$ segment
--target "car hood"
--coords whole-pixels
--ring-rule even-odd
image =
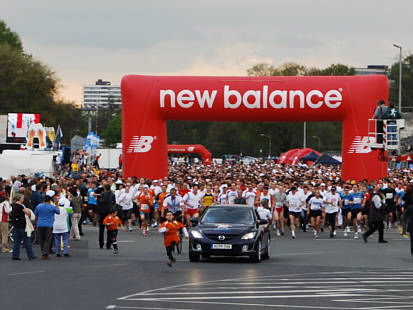
[[[223,234],[238,235],[240,234],[249,232],[253,227],[252,225],[238,225],[230,224],[232,225],[220,224],[202,224],[204,225],[199,225],[197,228],[203,232],[205,234]]]

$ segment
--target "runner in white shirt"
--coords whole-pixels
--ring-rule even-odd
[[[330,232],[330,238],[334,238],[335,226],[337,213],[338,213],[340,205],[341,205],[341,197],[336,191],[336,187],[332,187],[330,192],[329,192],[324,196],[324,202],[326,217],[326,222],[328,223]]]
[[[235,199],[238,195],[235,182],[234,184],[233,182],[231,186],[227,191],[227,195],[228,203],[230,204],[234,204],[234,201]]]
[[[246,204],[250,206],[254,206],[255,201],[256,197],[256,194],[253,188],[253,186],[251,182],[250,184],[249,182],[248,187],[243,193],[243,198],[245,198],[246,202]]]
[[[272,214],[269,208],[268,201],[266,200],[261,200],[260,205],[257,209],[257,211],[261,220],[267,220],[268,224],[271,224],[272,218]]]
[[[197,217],[199,216],[198,209],[200,206],[203,206],[202,201],[204,195],[203,193],[199,191],[199,187],[198,185],[194,185],[192,191],[185,194],[184,198],[183,196],[183,201],[186,208],[186,218],[188,226],[190,227],[192,226],[191,219],[193,217]]]
[[[263,188],[262,192],[256,198],[256,205],[260,206],[262,201],[264,200],[268,201],[268,205],[269,207],[272,206],[272,202],[271,195],[269,193],[269,187],[265,185]]]
[[[228,190],[226,186],[225,185],[222,189],[222,193],[221,191],[217,198],[217,203],[226,205],[229,204],[228,197],[228,193],[227,195]]]
[[[321,215],[322,215],[321,211],[323,204],[323,199],[320,194],[320,190],[316,190],[314,196],[310,198],[307,208],[307,212],[310,216],[311,224],[314,230],[314,236],[317,240],[318,239],[320,228]]]
[[[289,210],[289,214],[291,230],[292,238],[294,239],[296,238],[295,231],[296,226],[299,225],[299,221],[303,204],[305,203],[304,197],[297,191],[297,187],[293,186],[291,189],[290,193],[287,195],[286,200],[286,205],[288,206]]]
[[[122,210],[121,218],[125,226],[127,226],[128,231],[132,231],[132,220],[134,220],[134,216],[132,216],[133,206],[134,195],[131,189],[129,184],[125,185],[125,189],[121,189],[117,198],[118,202],[117,203],[121,206]]]

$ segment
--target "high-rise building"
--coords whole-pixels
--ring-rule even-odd
[[[121,93],[120,86],[115,85],[111,85],[111,82],[107,81],[103,81],[102,79],[98,79],[95,83],[95,85],[83,85],[83,107],[86,109],[95,109],[107,106],[110,101],[115,104],[121,105]]]
[[[389,69],[387,65],[368,65],[367,68],[355,68],[356,74],[357,75],[366,75],[383,74],[387,76],[388,76],[389,72]]]

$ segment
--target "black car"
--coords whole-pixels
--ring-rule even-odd
[[[243,205],[213,205],[208,208],[201,217],[197,225],[191,230],[189,242],[189,258],[191,262],[199,261],[201,256],[207,258],[211,256],[249,256],[253,262],[259,262],[263,259],[269,259],[270,234],[266,219],[262,221],[254,207]]]

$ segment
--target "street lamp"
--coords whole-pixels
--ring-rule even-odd
[[[321,147],[321,141],[320,137],[316,136],[313,136],[314,139],[318,139],[318,151],[320,151]]]
[[[268,138],[269,142],[269,145],[268,158],[271,158],[271,137],[267,135],[261,133],[260,136]]]
[[[402,46],[395,44],[392,45],[400,50],[399,59],[399,109],[400,113],[402,112],[401,108],[402,96],[401,98],[402,84]]]

